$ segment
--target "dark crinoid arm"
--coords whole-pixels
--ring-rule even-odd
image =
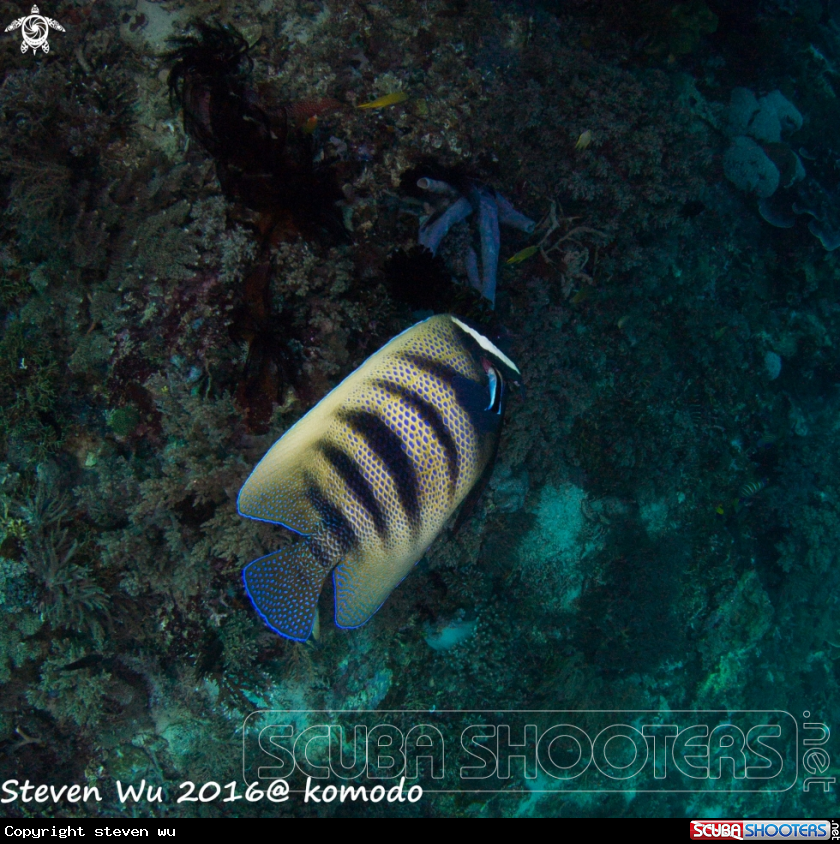
[[[192,26],[194,33],[172,40],[173,48],[167,55],[171,68],[168,81],[171,101],[182,109],[185,131],[215,158],[222,188],[229,198],[257,211],[273,214],[279,211],[290,212],[302,227],[335,230],[335,202],[341,198],[334,173],[313,167],[312,137],[289,133],[286,111],[282,106],[264,107],[250,83],[252,64],[247,41],[231,26],[196,21]]]
[[[252,67],[248,44],[239,32],[228,26],[197,21],[192,24],[196,34],[172,39],[173,48],[165,58],[172,63],[168,80],[170,100],[183,111],[185,131],[224,166],[251,169],[263,169],[277,164],[285,142],[285,113],[281,112],[273,122],[255,102],[249,88],[249,79]]]
[[[239,32],[228,26],[194,20],[191,24],[194,34],[169,39],[172,49],[165,54],[164,60],[171,65],[168,80],[170,100],[184,110],[185,116],[200,116],[201,106],[196,100],[199,95],[221,84],[242,89],[252,66],[247,42]]]

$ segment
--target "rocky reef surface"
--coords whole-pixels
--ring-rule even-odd
[[[316,722],[305,711],[575,710],[781,710],[835,727],[840,723],[840,425],[840,270],[810,222],[834,220],[838,131],[834,92],[840,49],[835,4],[564,0],[203,0],[58,0],[43,10],[66,29],[50,32],[50,53],[22,53],[14,31],[0,39],[0,608],[0,780],[98,786],[102,802],[9,802],[9,817],[341,815],[836,816],[836,793],[813,789],[682,793],[551,791],[544,777],[492,794],[427,795],[417,804],[176,803],[180,783],[242,780],[242,724],[254,710],[295,710],[299,730]],[[334,629],[326,595],[318,639],[301,645],[266,630],[241,589],[241,566],[278,546],[282,530],[237,517],[236,492],[266,449],[339,381],[394,335],[432,311],[459,313],[493,336],[522,370],[525,390],[511,399],[495,472],[473,515],[459,531],[446,530],[372,621],[355,632]],[[759,210],[759,194],[726,178],[732,89],[783,95],[804,120],[760,152],[776,170],[796,158],[820,188],[821,206],[776,229]],[[415,186],[419,177],[495,191],[536,224],[535,231],[503,230],[492,308],[470,285],[469,255],[478,235],[467,219],[449,228],[434,257],[418,247],[418,233],[437,209]],[[197,15],[238,40],[220,79],[216,65],[170,95],[170,71]],[[165,805],[138,807],[118,801],[114,785],[143,781],[164,788]],[[229,140],[242,119],[259,128],[246,138],[261,158]],[[818,776],[839,773],[828,754]]]

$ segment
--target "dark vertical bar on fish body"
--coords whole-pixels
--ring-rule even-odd
[[[483,411],[486,407],[486,401],[487,391],[484,385],[464,375],[449,365],[421,355],[411,354],[404,354],[402,358],[419,369],[428,373],[441,382],[450,386],[453,390],[457,402],[467,415],[475,430],[479,434],[484,432],[486,428]],[[475,359],[474,351],[469,345],[466,338],[459,335],[459,339],[466,353]]]
[[[386,466],[397,488],[397,492],[412,529],[416,531],[420,524],[420,506],[416,473],[399,437],[392,431],[384,421],[374,414],[363,411],[351,411],[340,414],[339,418],[351,426],[357,433],[361,435]]]
[[[383,380],[378,380],[375,384],[402,400],[415,410],[443,448],[446,453],[450,483],[450,492],[453,493],[459,477],[459,456],[456,444],[437,408],[423,398],[406,387]]]
[[[324,571],[329,571],[338,562],[335,558],[334,549],[331,548],[329,543],[325,545],[321,535],[306,537],[304,541],[312,554]]]
[[[309,546],[313,554],[323,567],[331,567],[339,562],[346,553],[359,544],[359,539],[351,523],[338,508],[328,500],[320,488],[310,481],[306,496],[323,521],[324,532],[308,537]],[[329,546],[336,545],[334,550]]]
[[[378,534],[383,538],[387,538],[388,530],[386,517],[375,496],[374,490],[351,455],[335,446],[328,443],[320,445],[320,449],[330,464],[341,477],[347,486],[360,502],[371,518]]]
[[[401,358],[419,369],[432,375],[442,382],[450,384],[457,377],[465,377],[456,369],[446,364],[431,358],[421,355],[410,353],[406,353],[400,356]]]

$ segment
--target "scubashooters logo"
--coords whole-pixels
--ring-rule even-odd
[[[40,47],[45,55],[49,53],[50,47],[48,42],[49,30],[51,28],[58,31],[65,32],[64,28],[56,21],[40,14],[37,5],[33,5],[30,15],[15,20],[4,29],[6,33],[17,29],[21,30],[22,41],[21,46],[21,52],[25,53],[31,48],[34,55]]]
[[[799,725],[786,711],[559,711],[365,711],[343,712],[271,710],[252,713],[243,724],[243,780],[262,783],[283,779],[292,794],[313,798],[341,799],[342,792],[354,799],[384,798],[395,785],[402,796],[417,786],[423,795],[453,791],[524,793],[542,792],[703,791],[773,792],[791,789],[798,781]],[[347,792],[350,784],[363,791]]]
[[[807,737],[802,741],[805,748],[802,760],[803,767],[809,776],[805,778],[802,788],[805,792],[810,791],[812,787],[816,790],[820,789],[824,792],[829,792],[837,777],[827,775],[831,765],[831,757],[825,748],[831,734],[830,728],[822,722],[807,722],[802,725],[804,733]],[[809,719],[812,713],[805,711],[802,716]]]

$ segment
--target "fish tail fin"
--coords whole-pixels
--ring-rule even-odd
[[[304,641],[310,637],[315,621],[318,599],[327,573],[304,542],[297,542],[271,554],[253,561],[244,568],[242,575],[246,591],[256,610],[273,630],[283,636],[298,641]]]

